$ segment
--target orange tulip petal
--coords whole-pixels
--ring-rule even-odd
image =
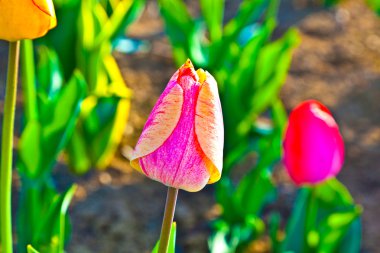
[[[56,20],[55,12],[53,3],[52,1],[40,0],[32,0],[33,4],[38,8],[44,13],[50,17],[50,22],[49,29],[51,29],[55,27],[57,23]]]
[[[24,39],[32,39],[40,37],[44,35],[52,28],[56,26],[56,19],[53,4],[51,0],[2,0],[0,3],[0,39],[11,41],[14,41]]]
[[[195,126],[195,132],[199,143],[202,150],[213,165],[210,169],[210,177],[209,184],[219,180],[221,175],[223,164],[223,151],[224,135],[223,118],[221,106],[218,93],[217,85],[215,79],[206,71],[206,79],[201,87],[196,105]]]

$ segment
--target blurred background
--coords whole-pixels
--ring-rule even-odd
[[[329,107],[340,127],[346,146],[346,158],[344,166],[338,177],[347,187],[357,202],[364,207],[363,220],[363,242],[361,252],[380,252],[380,221],[377,214],[380,209],[380,18],[360,0],[348,0],[330,8],[324,7],[316,1],[298,0],[282,0],[278,13],[278,26],[274,32],[273,38],[280,38],[289,27],[297,27],[302,41],[294,52],[289,72],[280,95],[288,112],[300,102],[306,99],[317,99]],[[129,26],[126,32],[128,39],[118,42],[114,55],[126,85],[132,90],[131,108],[127,125],[123,130],[123,138],[107,170],[92,170],[82,176],[76,176],[68,170],[65,155],[60,155],[53,174],[57,188],[62,191],[75,182],[78,186],[69,210],[72,221],[72,238],[66,250],[71,253],[104,252],[151,252],[159,234],[166,193],[166,187],[145,177],[132,169],[127,158],[135,145],[150,111],[176,68],[172,55],[171,46],[164,32],[164,27],[156,1],[148,1],[140,18]],[[209,222],[217,217],[221,211],[214,198],[214,185],[210,185],[197,194],[180,191],[175,217],[178,224],[177,251],[194,253],[208,252],[207,240],[210,230]],[[278,209],[286,220],[291,211],[295,188],[279,165],[274,172],[280,188],[278,201],[267,208]],[[0,94],[3,104],[7,55],[7,44],[0,41]],[[21,133],[23,95],[20,90],[17,104],[16,147]],[[240,1],[226,1],[225,15],[227,20],[236,12]],[[14,208],[17,209],[20,183],[18,175],[14,172]],[[198,1],[185,1],[194,17],[199,14]],[[267,252],[265,245],[257,246],[249,252]]]

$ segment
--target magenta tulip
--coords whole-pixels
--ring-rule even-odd
[[[223,153],[224,131],[222,113],[216,81],[210,74],[201,69],[195,70],[189,59],[172,77],[152,111],[145,125],[134,151],[131,161],[133,167],[147,176],[168,186],[193,192],[201,190],[207,183],[214,183],[220,179],[223,161]]]
[[[302,103],[295,108],[290,115],[283,145],[284,147],[284,164],[291,178],[296,185],[309,184],[314,184],[325,181],[327,179],[336,176],[342,167],[344,159],[344,144],[337,124],[328,109],[318,101],[310,100]]]

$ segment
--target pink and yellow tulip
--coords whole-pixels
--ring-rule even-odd
[[[288,125],[285,136],[284,145],[284,161],[287,171],[294,183],[298,185],[309,184],[315,184],[337,175],[342,167],[344,159],[344,143],[337,124],[328,109],[318,101],[310,100],[302,103],[295,108],[290,115]]]
[[[209,73],[201,69],[195,70],[189,59],[171,78],[166,88],[160,97],[149,117],[134,151],[131,163],[133,167],[147,176],[168,186],[192,192],[199,191],[208,183],[213,183],[219,180],[222,173],[224,132],[223,119],[216,81]]]
[[[15,41],[25,39],[33,39],[44,36],[49,30],[55,27],[57,23],[53,4],[52,0],[0,0],[0,39],[10,41]]]

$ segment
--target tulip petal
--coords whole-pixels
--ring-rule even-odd
[[[180,118],[183,102],[183,90],[179,84],[172,80],[162,94],[149,117],[141,135],[131,159],[131,165],[136,169],[142,172],[138,159],[153,152],[161,146],[168,138],[172,133],[176,126]]]
[[[46,34],[48,30],[56,26],[56,19],[53,4],[51,0],[7,0],[5,1],[0,1],[0,39],[4,39],[10,41],[14,41],[24,39],[32,39],[40,37]]]
[[[195,124],[195,132],[200,146],[207,158],[211,161],[212,165],[210,169],[210,175],[209,184],[219,180],[221,175],[223,164],[223,151],[224,135],[223,118],[221,106],[218,93],[217,85],[215,80],[207,71],[205,81],[201,87],[196,105]]]
[[[213,166],[200,147],[195,132],[195,108],[200,86],[190,75],[181,78],[180,84],[184,92],[184,99],[180,119],[171,135],[158,149],[151,153],[138,159],[143,172],[152,179],[161,182],[165,185],[185,190],[191,192],[200,191],[209,182],[210,176],[209,168]]]
[[[302,103],[293,110],[289,118],[289,122],[287,128],[283,145],[284,147],[284,157],[283,161],[290,177],[296,185],[311,184],[316,184],[337,175],[343,165],[344,159],[344,143],[337,124],[328,109],[317,101],[311,100]]]
[[[57,23],[55,16],[55,12],[53,3],[52,1],[40,0],[32,0],[33,4],[49,17],[50,17],[50,22],[49,29],[51,29],[55,27]]]

